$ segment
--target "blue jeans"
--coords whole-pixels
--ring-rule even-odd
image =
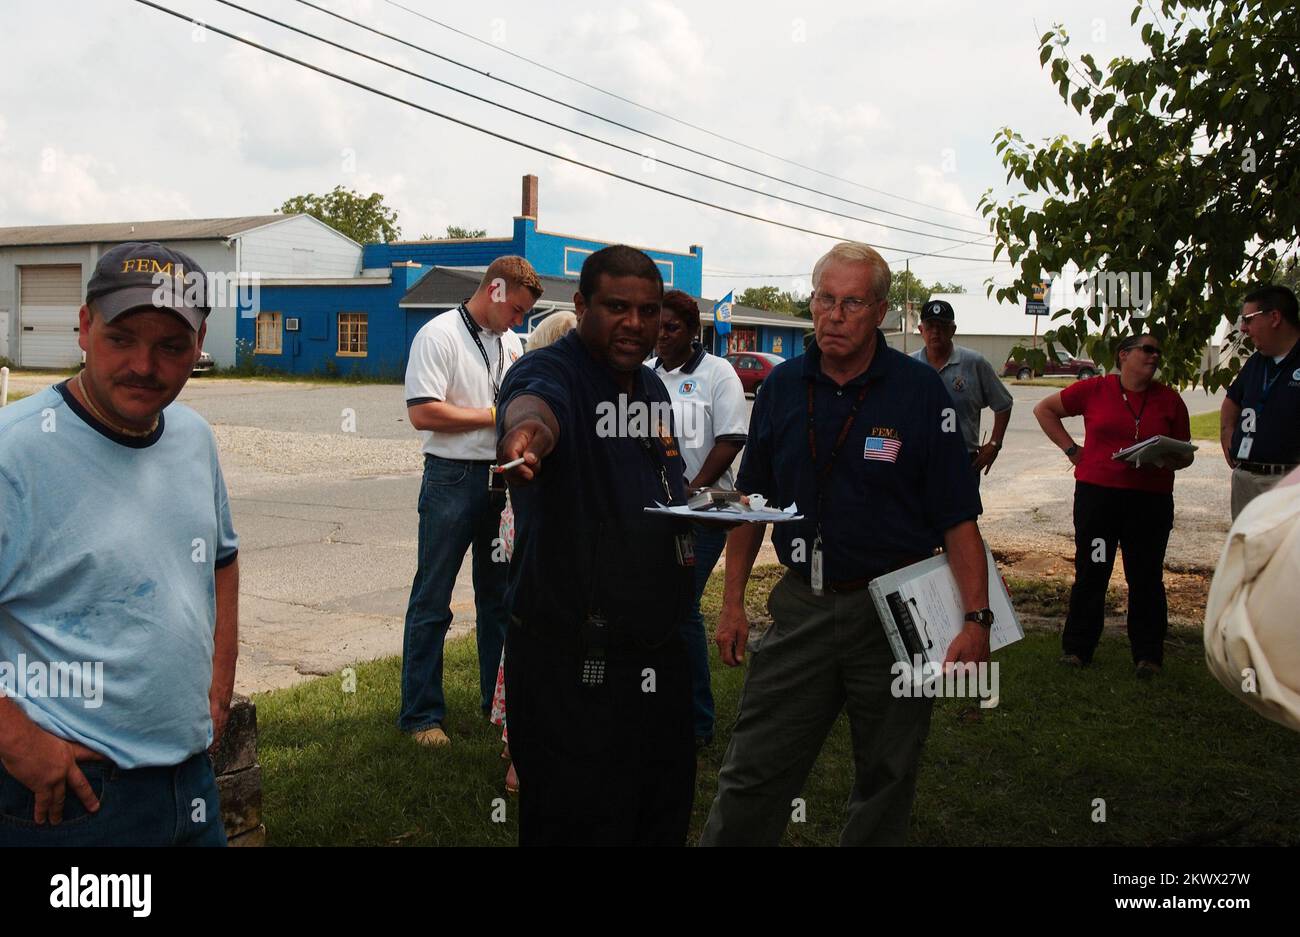
[[[711,737],[714,731],[715,713],[711,685],[708,645],[700,609],[700,599],[725,545],[727,529],[716,525],[692,524],[695,541],[695,593],[691,608],[682,626],[681,632],[686,645],[691,674],[693,702],[693,721],[694,733],[697,738]]]
[[[95,761],[77,763],[100,802],[100,810],[89,814],[70,787],[66,793],[62,823],[56,826],[33,822],[35,795],[0,766],[0,846],[226,846],[226,837],[221,818],[216,782],[207,752],[199,752],[177,766],[123,770],[110,762]]]
[[[509,566],[497,541],[504,497],[489,493],[487,464],[448,460],[426,454],[419,504],[418,566],[409,600],[404,629],[401,706],[397,727],[410,733],[441,724],[447,715],[443,686],[443,644],[453,618],[450,605],[453,589],[467,549],[471,549],[482,713],[489,714],[507,625],[504,597]]]

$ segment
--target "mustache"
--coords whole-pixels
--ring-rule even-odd
[[[132,375],[122,377],[113,378],[113,384],[121,386],[128,386],[151,390],[161,390],[165,389],[164,385],[151,378]]]

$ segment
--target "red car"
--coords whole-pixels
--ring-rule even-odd
[[[764,381],[774,368],[785,360],[782,356],[768,353],[754,352],[739,352],[725,356],[739,375],[745,393],[756,393]]]
[[[1036,376],[1074,376],[1080,379],[1091,378],[1099,372],[1096,363],[1090,359],[1071,356],[1061,348],[1055,348],[1055,357],[1045,350],[1046,364],[1044,369],[1035,374],[1028,364],[1009,357],[1004,367],[1003,376],[1026,380]]]

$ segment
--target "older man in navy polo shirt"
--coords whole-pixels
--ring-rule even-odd
[[[893,655],[867,589],[869,580],[946,548],[967,614],[965,625],[946,653],[948,663],[987,661],[992,614],[987,607],[987,565],[977,522],[982,507],[961,434],[948,416],[952,400],[935,369],[887,347],[880,329],[891,274],[885,261],[866,244],[840,243],[818,261],[812,274],[815,344],[802,356],[776,367],[756,400],[737,488],[783,507],[796,502],[805,520],[775,526],[773,540],[786,573],[769,598],[773,624],[754,653],[714,802],[701,840],[704,845],[777,844],[829,730],[842,710],[848,709],[853,742],[855,777],[841,844],[897,844],[905,840],[922,744],[928,732],[932,700],[891,695]],[[744,659],[749,626],[744,609],[744,593],[762,538],[762,529],[745,525],[728,536],[725,593],[716,638],[723,662],[734,667]],[[839,810],[838,804],[808,805],[808,810]]]

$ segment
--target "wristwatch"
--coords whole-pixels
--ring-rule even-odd
[[[1076,442],[1063,451],[1067,458],[1072,458],[1078,452],[1080,448]]]
[[[990,629],[994,621],[994,614],[991,609],[987,607],[976,611],[966,613],[963,620],[975,622],[986,629]]]

